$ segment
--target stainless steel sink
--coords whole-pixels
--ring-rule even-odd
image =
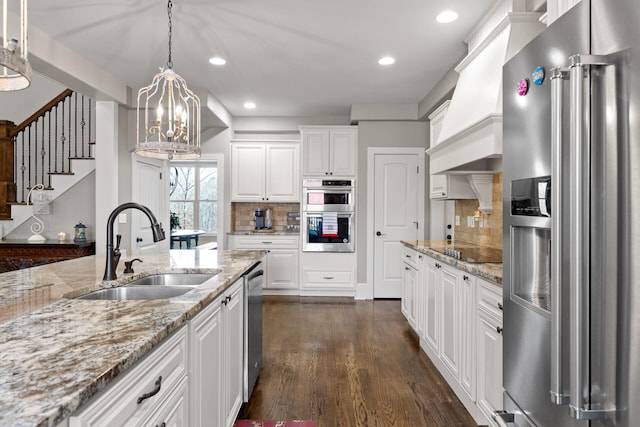
[[[144,277],[119,287],[104,289],[96,291],[81,296],[76,299],[99,300],[143,300],[166,299],[178,296],[183,294],[203,283],[215,275],[209,274],[166,273],[168,274],[157,274]]]

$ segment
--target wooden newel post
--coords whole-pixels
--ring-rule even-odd
[[[11,208],[8,202],[16,200],[16,185],[14,181],[14,140],[13,133],[15,125],[12,121],[0,120],[0,219],[11,219]]]

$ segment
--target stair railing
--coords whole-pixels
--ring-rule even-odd
[[[73,175],[71,168],[71,159],[93,159],[91,148],[95,140],[95,104],[92,99],[69,89],[67,89],[14,128],[14,181],[16,185],[16,199],[12,204],[27,204],[26,195],[33,186],[41,184],[48,190],[52,190],[51,175]]]

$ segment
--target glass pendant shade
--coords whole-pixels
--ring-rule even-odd
[[[200,101],[197,95],[188,89],[185,80],[173,71],[173,64],[171,60],[172,32],[172,10],[173,2],[169,0],[167,6],[169,29],[169,47],[167,67],[155,75],[150,85],[139,90],[137,101],[137,108],[136,153],[144,156],[162,159],[194,159],[200,157]]]
[[[144,156],[163,159],[192,159],[200,157],[200,99],[187,86],[183,78],[174,72],[170,67],[155,75],[150,85],[139,90],[137,104],[137,138],[136,153]]]
[[[31,66],[27,58],[28,54],[27,21],[27,0],[20,0],[20,15],[19,22],[10,22],[8,13],[7,0],[2,0],[2,44],[0,47],[0,91],[13,91],[27,88],[31,82],[31,75],[32,71]]]

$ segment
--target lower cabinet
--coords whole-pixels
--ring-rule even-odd
[[[301,254],[300,291],[300,295],[305,296],[338,296],[353,297],[355,294],[355,289],[356,271],[355,266],[357,261],[354,253],[322,253],[304,252]]]
[[[185,406],[187,394],[186,388],[188,367],[188,344],[186,328],[182,328],[172,335],[166,341],[123,376],[117,379],[88,405],[69,418],[69,427],[114,426],[160,425],[164,422],[180,419],[189,424],[188,414]]]
[[[478,300],[477,349],[478,355],[477,362],[478,366],[477,401],[478,406],[491,425],[497,426],[491,418],[491,414],[498,410],[503,409],[503,384],[502,367],[503,363],[502,312],[502,296],[496,286],[478,278]]]
[[[69,427],[126,426],[161,426],[168,427],[191,426],[217,426],[232,427],[241,407],[243,394],[243,349],[244,293],[243,280],[240,279],[226,291],[199,313],[186,325],[167,338],[163,343],[110,385],[83,408],[69,418]]]
[[[241,249],[262,250],[267,251],[266,262],[265,260],[266,276],[264,288],[265,294],[297,294],[299,289],[298,282],[299,248],[299,235],[293,235],[289,236],[283,235],[270,235],[265,233],[256,235],[233,235],[229,236],[230,249]]]
[[[242,368],[243,354],[243,284],[241,279],[195,317],[189,324],[189,332],[192,345],[190,378],[191,404],[191,426],[232,426],[242,403],[243,391]]]
[[[500,286],[474,276],[439,260],[405,247],[403,251],[403,295],[401,308],[410,325],[419,336],[421,347],[439,370],[478,424],[492,423],[491,413],[502,406],[502,387],[501,292]]]

